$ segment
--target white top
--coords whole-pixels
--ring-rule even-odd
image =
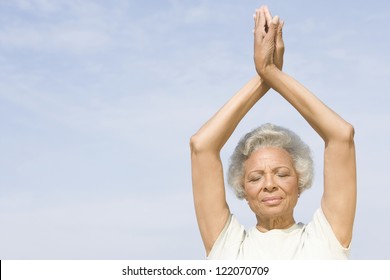
[[[315,212],[311,222],[306,225],[299,223],[287,229],[276,229],[263,233],[254,227],[248,231],[239,223],[234,215],[230,216],[224,228],[212,248],[207,258],[210,259],[266,259],[270,260],[303,259],[346,259],[349,257],[350,247],[344,248],[337,239],[321,208]]]

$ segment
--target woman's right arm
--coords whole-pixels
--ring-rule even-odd
[[[229,208],[226,201],[223,170],[220,154],[221,150],[241,120],[260,98],[269,90],[269,86],[265,84],[259,76],[255,76],[228,101],[208,122],[204,124],[196,134],[192,136],[190,141],[191,151],[192,177],[193,192],[196,215],[198,224],[207,254],[211,251],[212,247],[225,225],[230,214]],[[271,23],[272,18],[267,8],[264,6],[257,10],[254,17],[255,23],[255,38],[264,37]],[[282,69],[283,64],[284,46],[282,35],[283,22],[276,27],[275,50],[273,54],[273,61],[278,69]]]
[[[196,134],[192,136],[190,141],[191,153],[192,177],[193,192],[196,215],[198,224],[207,254],[208,255],[214,243],[223,229],[230,214],[230,212],[226,201],[222,163],[220,157],[220,151],[231,135],[241,120],[259,99],[268,91],[269,87],[261,81],[260,77],[257,76],[253,78],[240,90],[206,123],[201,128]]]

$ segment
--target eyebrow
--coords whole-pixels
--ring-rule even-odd
[[[278,171],[280,169],[285,168],[289,170],[290,172],[292,168],[282,165],[284,166],[279,166],[272,169],[270,170],[273,172]],[[264,173],[264,169],[255,169],[250,171],[246,174],[249,175],[250,175],[250,174],[258,172],[259,173]]]

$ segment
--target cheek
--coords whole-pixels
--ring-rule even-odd
[[[296,177],[292,177],[286,180],[280,180],[279,185],[283,190],[286,194],[297,194],[298,192],[298,181]]]
[[[247,183],[245,184],[244,185],[244,190],[247,197],[248,198],[253,198],[257,197],[259,192],[261,188],[261,186],[259,184]]]

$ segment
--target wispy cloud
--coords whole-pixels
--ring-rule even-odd
[[[258,3],[230,1],[139,1],[117,0],[111,1],[19,0],[0,2],[0,124],[2,133],[0,167],[6,175],[0,176],[0,187],[3,191],[0,199],[1,221],[6,229],[0,235],[6,258],[33,258],[39,247],[44,258],[110,258],[171,258],[203,257],[203,251],[196,225],[192,206],[188,142],[191,135],[248,80],[255,74],[252,58],[252,13]],[[286,51],[285,70],[302,82],[333,108],[353,123],[357,129],[359,158],[364,160],[364,172],[359,173],[359,182],[381,186],[380,170],[385,174],[385,164],[380,164],[384,142],[373,146],[370,138],[387,139],[386,132],[379,128],[389,117],[387,113],[388,95],[384,94],[387,88],[388,58],[384,51],[389,41],[372,28],[379,20],[374,17],[360,17],[366,10],[345,15],[350,19],[343,26],[338,17],[321,9],[303,10],[295,4],[279,7],[288,11],[289,19],[285,27]],[[275,122],[295,130],[316,149],[316,160],[321,168],[323,143],[294,109],[272,90],[248,115],[227,144],[222,155],[225,162],[239,137],[250,129],[264,122]],[[306,201],[311,208],[321,192],[321,169],[317,174],[318,184]],[[361,187],[363,205],[370,205],[371,189]],[[252,216],[231,202],[240,215],[252,223]],[[374,251],[357,251],[356,256],[374,256]],[[153,250],[147,251],[141,242],[153,242]],[[357,239],[364,240],[362,229],[357,232]],[[199,243],[187,242],[182,233]],[[372,221],[375,214],[365,210]],[[185,253],[179,246],[189,248]]]
[[[63,11],[52,4],[47,4],[46,1],[36,1],[42,4],[38,6],[31,4],[22,11],[18,10],[14,7],[11,15],[7,16],[8,21],[0,27],[0,46],[6,49],[23,51],[30,50],[41,52],[68,52],[76,54],[86,54],[106,49],[111,44],[112,40],[111,36],[104,27],[104,23],[94,20],[95,16],[91,10],[88,14],[77,14],[72,10],[67,10]],[[99,19],[99,11],[95,11],[97,16]]]
[[[200,238],[197,233],[194,213],[191,207],[183,207],[183,203],[192,204],[192,198],[184,188],[181,193],[171,194],[155,194],[126,196],[122,197],[110,194],[104,198],[94,194],[87,197],[59,197],[50,202],[44,199],[38,199],[30,195],[22,194],[14,197],[4,196],[0,199],[1,214],[0,219],[3,224],[13,225],[2,230],[2,239],[12,240],[17,238],[19,250],[11,241],[2,245],[1,257],[9,259],[25,258],[30,259],[119,259],[145,259],[162,258],[175,259],[182,249],[197,251],[193,246],[194,240],[198,240],[200,246]],[[178,237],[185,233],[189,236],[181,239],[188,242],[172,242],[172,237]],[[200,259],[203,251],[199,247],[198,251]],[[28,214],[21,209],[29,208]]]

